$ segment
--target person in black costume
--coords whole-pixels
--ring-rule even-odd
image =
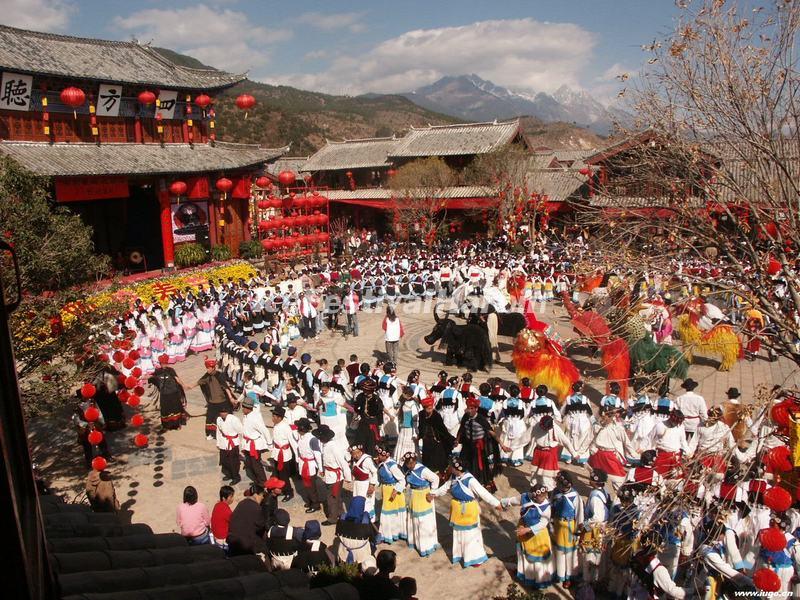
[[[360,390],[354,401],[354,410],[359,423],[355,434],[355,443],[363,444],[366,454],[373,454],[375,445],[380,442],[380,427],[383,421],[384,405],[376,393],[377,385],[373,379],[364,379],[358,386]]]
[[[264,488],[253,483],[244,499],[239,502],[231,515],[227,540],[231,556],[266,553],[266,546],[264,540],[266,524],[261,505],[265,494]]]
[[[437,473],[443,478],[443,474],[447,469],[455,440],[447,429],[441,416],[434,408],[434,400],[431,395],[421,401],[423,409],[418,416],[418,432],[419,438],[422,442],[422,461],[428,468]]]
[[[159,366],[152,375],[148,378],[148,382],[154,385],[159,390],[159,399],[161,424],[164,429],[179,429],[185,422],[185,396],[184,387],[175,370],[167,364],[169,359],[165,353],[159,356]]]
[[[462,447],[460,454],[460,458],[466,469],[475,476],[479,483],[492,493],[497,490],[494,479],[502,470],[498,439],[488,419],[477,411],[481,401],[474,397],[468,399],[466,403],[467,407],[466,413],[462,418],[457,436],[457,443],[461,443]],[[507,448],[503,449],[507,452],[511,450]]]

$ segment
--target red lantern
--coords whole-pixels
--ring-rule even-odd
[[[142,374],[142,369],[139,367],[134,367],[131,372],[131,376],[139,378]]]
[[[778,592],[781,588],[781,581],[778,575],[772,570],[764,566],[753,574],[753,584],[760,590],[766,592]]]
[[[124,389],[118,392],[118,397],[121,402],[127,402],[128,397],[130,396],[130,392],[128,390]]]
[[[217,190],[224,194],[226,194],[232,190],[233,184],[231,180],[227,178],[223,177],[216,181],[215,186]]]
[[[294,204],[295,208],[300,209],[304,209],[307,204],[308,199],[304,196],[300,196],[300,197],[295,198]]]
[[[394,177],[397,173],[398,172],[394,169],[389,169],[387,172],[387,176],[390,178]]]
[[[236,98],[235,102],[238,108],[246,111],[250,109],[254,106],[256,102],[255,98],[251,95],[247,94],[241,94]]]
[[[96,456],[92,461],[91,465],[94,470],[99,471],[103,471],[107,466],[107,462],[105,458],[101,456]]]
[[[75,109],[76,109],[84,104],[86,100],[86,96],[82,89],[72,86],[63,89],[60,95],[61,103],[72,108],[75,119],[76,115]]]
[[[123,352],[119,350],[116,350],[112,355],[112,357],[115,363],[119,363],[123,361],[125,357],[125,356]]]
[[[137,434],[134,438],[134,444],[140,448],[148,446],[149,441],[147,436],[143,434]]]
[[[81,396],[86,399],[89,399],[94,397],[96,393],[96,388],[93,384],[89,383],[85,383],[81,389]]]
[[[787,544],[785,534],[778,528],[773,526],[760,531],[759,536],[762,548],[770,552],[779,552],[785,549]]]
[[[269,189],[273,186],[269,178],[265,176],[261,176],[256,179],[255,183],[257,187],[267,189]]]
[[[150,105],[155,103],[156,99],[156,95],[152,91],[146,90],[138,93],[138,102],[143,105]]]
[[[301,215],[296,218],[296,225],[299,227],[305,227],[309,225],[309,221],[310,217],[308,216]]]
[[[589,168],[585,167],[581,169],[580,168],[579,173],[584,176],[589,176],[590,172],[591,172]]]
[[[138,427],[144,424],[144,417],[140,414],[136,414],[131,417],[130,424],[135,427]]]
[[[141,402],[141,401],[140,397],[135,394],[131,394],[128,399],[128,400],[127,404],[132,407],[135,408],[139,406]]]
[[[132,369],[135,365],[135,361],[128,357],[129,358],[125,358],[122,362],[123,367],[128,370]]]
[[[212,100],[208,95],[200,93],[194,100],[195,104],[202,109],[204,109],[211,104]]]
[[[768,274],[773,276],[779,273],[782,269],[782,264],[778,260],[771,256],[770,256],[768,261],[767,270]]]
[[[774,511],[779,513],[784,512],[790,508],[792,504],[792,497],[790,493],[782,487],[774,486],[768,490],[763,495],[763,500],[765,505]]]
[[[93,445],[99,445],[103,440],[103,433],[97,430],[93,430],[88,434],[87,439],[88,442]]]
[[[295,184],[296,180],[296,177],[293,171],[284,170],[279,173],[278,179],[281,184],[288,187]]]
[[[145,391],[144,387],[140,385],[134,388],[133,393],[139,396],[140,396],[144,395]]]
[[[352,179],[353,177],[353,173],[351,171],[347,171],[345,174],[348,179]]]
[[[135,388],[138,384],[138,379],[135,377],[130,376],[126,378],[125,379],[124,383],[126,388],[131,389]]]
[[[98,420],[101,415],[99,410],[93,406],[89,406],[84,412],[84,417],[87,422],[94,422]]]
[[[264,239],[266,240],[262,240],[261,244],[264,250],[266,251],[270,251],[274,248],[274,243],[272,239]]]
[[[182,181],[175,181],[171,183],[169,188],[170,192],[173,196],[181,196],[185,195],[188,188],[186,183]]]
[[[319,225],[323,225],[327,224],[328,220],[328,215],[324,214],[322,214],[317,217],[317,222]]]

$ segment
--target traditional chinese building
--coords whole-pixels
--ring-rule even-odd
[[[390,179],[398,168],[415,160],[433,157],[439,157],[458,174],[463,172],[477,156],[494,152],[514,143],[524,144],[519,127],[519,121],[465,124],[413,128],[402,138],[372,138],[335,142],[331,141],[296,168],[300,171],[311,175],[314,185],[327,189],[325,193],[331,204],[333,218],[344,216],[356,227],[388,227],[391,212],[402,207],[403,199],[399,193],[391,188]],[[433,195],[452,216],[462,222],[478,211],[496,206],[498,199],[496,187],[477,185],[454,185],[436,189]]]
[[[52,178],[54,199],[67,205],[93,227],[96,250],[125,262],[133,256],[148,268],[173,267],[175,246],[192,240],[227,245],[236,256],[240,242],[250,238],[248,201],[252,178],[286,150],[219,142],[215,134],[214,95],[245,79],[245,75],[178,66],[147,45],[40,33],[0,25],[0,152],[33,173]],[[252,106],[252,97],[241,96],[240,107]]]

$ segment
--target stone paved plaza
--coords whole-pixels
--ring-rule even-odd
[[[143,409],[150,438],[149,448],[138,450],[133,445],[134,430],[110,433],[110,445],[116,459],[109,467],[117,486],[117,496],[133,522],[146,522],[157,532],[175,531],[175,509],[181,499],[183,487],[190,484],[197,488],[201,499],[211,508],[216,500],[221,480],[214,442],[206,440],[203,430],[204,404],[199,388],[188,392],[188,412],[193,416],[185,429],[158,434],[158,411],[149,395],[145,399]],[[463,569],[450,564],[451,531],[447,521],[448,499],[437,500],[439,537],[443,548],[427,559],[420,558],[401,543],[390,546],[399,554],[397,575],[417,578],[420,600],[448,598],[487,598],[506,589],[516,565],[514,531],[517,514],[511,509],[499,515],[486,507],[482,507],[484,538],[490,560],[480,568]],[[66,411],[62,417],[45,420],[33,420],[29,425],[34,459],[57,489],[74,498],[81,488],[84,475],[80,451]],[[698,392],[711,404],[720,403],[728,386],[739,387],[746,402],[760,383],[779,383],[793,388],[798,385],[798,376],[792,364],[782,360],[772,363],[760,358],[754,362],[740,361],[730,373],[718,373],[714,360],[700,359],[690,370],[690,376],[700,382]],[[308,351],[316,358],[326,358],[332,363],[355,352],[361,361],[372,362],[383,349],[382,313],[363,314],[359,314],[361,334],[356,338],[323,332],[318,340],[306,342],[297,339],[299,351]],[[398,373],[403,379],[413,367],[422,371],[422,381],[430,386],[441,367],[442,354],[429,348],[422,339],[432,328],[433,318],[430,312],[421,312],[415,303],[397,307],[407,333],[401,343]],[[587,354],[578,352],[573,357],[589,385],[588,394],[596,406],[604,384],[597,360],[590,361]],[[507,468],[498,479],[498,496],[503,497],[526,490],[530,465],[519,468]],[[552,324],[563,338],[573,337],[566,314],[559,304],[550,304],[538,315],[540,319]],[[495,365],[489,374],[478,373],[475,378],[478,383],[491,375],[514,381],[510,360],[512,339],[501,338],[502,362]],[[185,383],[196,381],[204,372],[201,356],[193,356],[176,368]],[[290,511],[294,525],[302,525],[308,517],[298,496],[291,503],[281,505]],[[586,496],[586,472],[582,467],[564,466],[580,476],[579,491]],[[330,543],[334,527],[323,527],[323,540]],[[239,494],[246,489],[248,481],[244,480],[236,487]],[[552,588],[549,593],[563,595],[561,588]],[[461,374],[460,370],[449,367],[450,374]],[[323,520],[322,512],[310,516]],[[678,392],[679,382],[674,382],[674,391]],[[269,416],[265,410],[265,422],[270,423]]]

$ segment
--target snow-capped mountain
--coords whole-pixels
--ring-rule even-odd
[[[598,134],[607,135],[613,130],[614,123],[629,120],[631,116],[618,108],[605,106],[585,90],[574,90],[564,85],[551,95],[543,92],[532,94],[513,91],[472,74],[454,77],[447,76],[429,85],[402,95],[422,107],[472,121],[486,121],[524,116],[532,116],[546,122],[561,121],[587,127]]]

